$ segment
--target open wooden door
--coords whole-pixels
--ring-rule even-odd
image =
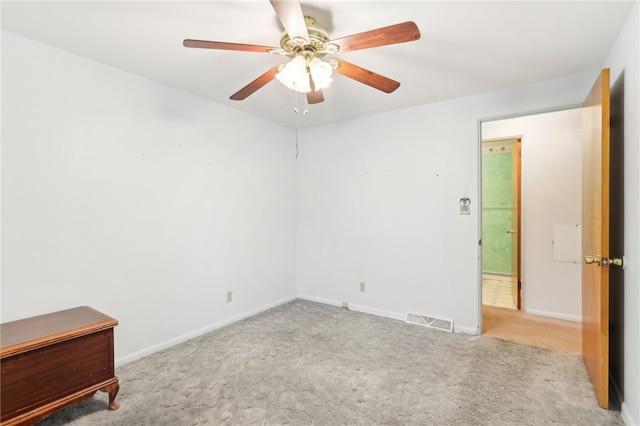
[[[582,252],[584,259],[582,270],[582,353],[584,362],[600,406],[608,409],[609,401],[609,385],[608,381],[609,359],[609,198],[610,172],[610,81],[609,70],[605,69],[600,74],[583,105],[583,127],[582,208]]]
[[[521,207],[521,139],[517,139],[516,143],[513,147],[511,152],[512,174],[512,226],[507,232],[511,234],[511,265],[512,269],[511,278],[511,293],[514,305],[517,309],[521,309],[521,296],[520,294],[521,284],[521,221],[520,217]]]

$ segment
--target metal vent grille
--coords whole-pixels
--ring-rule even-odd
[[[405,322],[422,326],[446,331],[451,332],[453,331],[453,321],[445,319],[411,313],[407,313],[405,318]]]

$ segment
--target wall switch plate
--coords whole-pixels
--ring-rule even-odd
[[[460,199],[460,205],[459,203],[460,209],[460,215],[470,215],[470,205],[471,201],[468,197],[464,197]]]
[[[232,302],[232,291],[227,291],[226,296],[226,302],[229,303],[227,302]]]
[[[360,282],[360,292],[365,292],[366,290],[366,283],[364,282]]]

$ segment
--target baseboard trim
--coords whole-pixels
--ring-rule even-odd
[[[454,321],[454,332],[457,333],[473,335],[480,335],[481,333],[479,328],[475,328],[463,326],[456,325]]]
[[[546,317],[551,318],[580,323],[582,322],[582,318],[580,316],[576,316],[556,313],[527,308],[523,311],[528,314]]]
[[[315,296],[300,294],[297,297],[297,298],[314,302],[321,303],[327,305],[335,306],[340,307],[342,306],[342,302],[337,301],[329,299],[321,298]]]
[[[115,359],[115,365],[117,367],[135,361],[144,357],[202,335],[214,330],[258,314],[265,311],[290,302],[298,297],[294,295],[278,300],[266,304],[242,313],[233,316],[224,320],[211,324],[188,333],[184,334],[149,347],[125,356]]]
[[[341,307],[343,302],[309,295],[300,294],[296,296],[290,296],[258,307],[242,313],[165,341],[125,356],[117,358],[114,363],[116,367],[132,362],[154,353],[171,347],[202,335],[214,330],[258,314],[265,311],[290,302],[296,299],[301,299],[333,306]],[[405,314],[370,307],[365,305],[349,304],[349,309],[355,311],[392,319],[400,320],[404,320]],[[477,330],[470,327],[459,326],[454,323],[454,332],[474,335],[479,334]]]
[[[404,321],[405,315],[389,311],[377,309],[362,305],[349,304],[349,309],[355,311],[369,314],[382,317]]]
[[[349,309],[355,311],[374,315],[382,317],[404,321],[405,317],[405,313],[400,313],[374,308],[368,306],[349,303]],[[321,298],[315,296],[300,294],[298,298],[314,302],[326,304],[327,305],[341,307],[343,303],[340,301]],[[476,335],[480,334],[479,329],[463,326],[456,325],[454,320],[454,332],[465,334]]]
[[[389,311],[373,308],[363,305],[348,303],[348,309],[356,312],[360,312],[374,315],[387,318],[399,320],[404,320],[404,316],[405,315]],[[338,307],[342,307],[342,301],[340,301],[329,299],[321,298],[314,296],[301,294],[297,297],[301,299],[324,304]]]
[[[634,419],[629,410],[628,406],[624,401],[621,405],[621,416],[625,425],[630,426],[639,426],[640,424],[640,423],[639,419]]]

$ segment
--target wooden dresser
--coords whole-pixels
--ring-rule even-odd
[[[114,329],[118,321],[96,310],[85,306],[16,321],[0,324],[0,394],[1,410],[0,425],[13,425],[34,424],[62,407],[72,405],[90,397],[99,390],[109,393],[109,408],[113,410],[118,408],[115,398],[119,389],[118,379],[115,375],[114,362]]]

